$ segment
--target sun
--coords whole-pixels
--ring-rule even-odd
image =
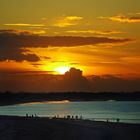
[[[65,74],[65,72],[69,71],[70,67],[64,66],[60,66],[62,67],[58,67],[54,69],[57,73],[61,74]]]

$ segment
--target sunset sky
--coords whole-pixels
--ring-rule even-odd
[[[91,75],[99,75],[97,76],[110,75],[113,77],[122,77],[126,79],[132,79],[134,80],[140,78],[140,0],[65,0],[0,0],[0,74],[1,76],[0,81],[1,85],[0,90],[12,90],[8,83],[12,81],[9,78],[9,74],[14,73],[13,84],[17,82],[18,75],[28,75],[32,76],[45,75],[53,77],[56,76],[59,80],[58,76],[70,70],[71,67],[75,68],[72,73],[78,72],[80,76],[90,78]],[[40,91],[45,91],[48,89],[37,90]],[[23,81],[28,79],[23,77]],[[83,71],[83,75],[79,72]],[[24,91],[25,87],[21,89]]]

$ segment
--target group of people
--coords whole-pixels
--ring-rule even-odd
[[[68,115],[63,117],[65,118],[63,119],[83,119],[82,114],[81,116],[75,115],[77,116],[72,115]],[[54,116],[54,118],[60,118],[59,115],[55,115],[57,116]]]
[[[33,118],[36,117],[34,118],[39,117],[35,114],[31,114],[33,115],[26,114],[26,117],[31,117]]]
[[[73,119],[78,120],[79,119],[83,119],[82,114],[81,116],[75,115],[77,116],[71,115],[67,115],[63,117],[64,119]],[[33,115],[26,114],[26,117],[36,118],[39,117],[35,114],[31,114]],[[62,118],[62,117],[61,117],[58,115],[57,115],[52,118],[57,119]],[[115,122],[120,122],[120,119],[118,118],[114,119],[117,121]],[[107,117],[106,122],[109,122],[110,119],[108,118]]]
[[[71,115],[67,115],[63,117],[65,119],[83,119],[82,116],[81,114],[81,116],[75,115],[77,116]],[[34,114],[30,115],[27,113],[26,112],[26,117],[37,118],[38,117],[37,114]],[[53,118],[63,118],[61,117],[58,115],[54,116]]]
[[[116,122],[120,122],[120,119],[118,118],[114,120],[116,120]],[[106,122],[109,122],[109,119],[107,117]]]

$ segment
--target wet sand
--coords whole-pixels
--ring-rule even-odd
[[[59,119],[39,118],[33,118],[10,116],[0,116],[0,140],[140,140],[140,124],[130,124],[103,122],[97,122],[85,120],[73,120]]]

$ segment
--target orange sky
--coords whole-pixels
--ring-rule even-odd
[[[33,0],[27,0],[20,2],[17,0],[1,0],[0,5],[0,71],[45,71],[52,74],[63,74],[72,67],[74,67],[82,70],[84,75],[103,75],[107,74],[114,75],[121,75],[127,77],[139,77],[140,73],[140,21],[140,11],[139,7],[140,3],[138,0],[126,0],[125,2],[121,0],[116,1],[108,0],[100,0],[96,1],[92,0],[67,0],[69,1],[61,0],[52,0],[51,2],[48,0],[39,0],[41,1]]]

